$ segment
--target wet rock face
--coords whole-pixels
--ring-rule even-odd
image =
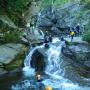
[[[20,70],[23,65],[24,61],[23,61],[25,57],[25,53],[27,52],[27,49],[23,44],[19,44],[10,43],[6,44],[0,45],[0,75],[2,75],[8,72],[13,72],[11,71],[15,72],[14,71],[16,72],[19,68]]]
[[[86,77],[90,77],[90,46],[87,44],[75,44],[77,45],[72,45],[67,48],[63,48],[62,50],[62,54],[63,60],[64,60],[72,65],[71,66],[71,67],[74,66],[74,69],[77,73]],[[87,74],[88,75],[85,74],[86,72]]]
[[[33,27],[26,27],[25,31],[24,31],[22,36],[21,37],[22,42],[26,44],[38,44],[43,42],[43,38],[44,36],[43,32],[36,27],[32,26]]]
[[[38,20],[37,22],[40,27],[45,27],[43,26],[50,27],[54,25],[58,22],[57,20],[59,19],[57,17],[59,16],[57,16],[55,11],[53,12],[52,13],[52,8],[53,7],[49,6],[48,7],[44,9],[44,10],[39,13]]]
[[[44,56],[41,54],[43,53],[41,53],[36,49],[32,55],[31,60],[31,62],[30,63],[32,68],[35,68],[36,71],[44,71],[45,67],[45,65]]]
[[[74,52],[77,60],[85,65],[85,66],[90,67],[90,49],[89,45],[86,45],[80,44],[78,45],[73,45],[69,47],[71,51],[72,50]]]
[[[53,32],[52,29],[52,27],[54,27],[58,29],[58,32],[57,33],[63,29],[65,32],[66,33],[68,32],[67,28],[70,26],[71,27],[76,27],[79,22],[80,26],[80,32],[84,32],[84,28],[85,26],[83,25],[87,25],[89,22],[90,14],[89,16],[90,12],[89,9],[85,7],[87,5],[81,5],[79,1],[78,0],[74,0],[73,2],[65,4],[63,7],[59,8],[58,8],[55,6],[54,10],[52,10],[52,6],[47,6],[49,7],[45,8],[39,13],[37,23],[38,27],[42,29],[43,31],[43,29],[47,30],[51,32]]]
[[[85,65],[88,67],[90,67],[90,65],[88,65],[89,63],[88,64],[86,63],[90,61],[90,49],[89,45],[82,44],[78,44],[76,45],[72,45],[67,48],[63,48],[63,54],[67,56],[67,57],[71,59],[76,59],[73,61],[76,61]]]
[[[37,24],[39,28],[43,29],[48,30],[53,33],[59,35],[62,33],[59,31],[62,31],[62,28],[64,30],[68,29],[66,28],[66,24],[63,19],[60,19],[60,15],[61,14],[57,15],[57,11],[56,10],[52,12],[52,8],[51,7],[47,7],[46,9],[39,13],[41,14],[38,16]]]
[[[6,64],[10,63],[21,50],[22,46],[22,44],[3,44],[5,45],[1,45],[0,48],[0,62]]]

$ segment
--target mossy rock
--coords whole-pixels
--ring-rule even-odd
[[[10,63],[5,65],[5,67],[6,71],[10,71],[18,68],[22,68],[24,65],[24,61],[26,54],[28,50],[28,48],[24,46],[20,53],[17,55],[16,56],[14,59],[14,61],[13,59],[11,63],[10,61]]]
[[[28,48],[27,47],[23,45],[21,51],[17,54],[16,55],[14,59],[12,60],[11,61],[11,62],[7,64],[3,64],[3,66],[4,70],[9,71],[10,71],[20,68],[24,66],[24,61],[26,54],[28,50]]]

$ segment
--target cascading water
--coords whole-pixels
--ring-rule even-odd
[[[56,43],[56,45],[50,45],[50,47],[47,52],[48,57],[47,61],[48,60],[47,66],[45,72],[47,74],[51,77],[48,79],[43,80],[42,83],[44,83],[45,86],[50,86],[54,88],[52,89],[59,90],[89,90],[89,88],[85,87],[84,88],[79,86],[80,85],[76,84],[73,83],[69,80],[63,77],[64,72],[60,67],[63,61],[64,60],[60,59],[61,51],[63,45],[65,45],[63,41],[59,41],[59,39],[58,38],[54,38],[53,43]]]
[[[60,59],[61,51],[61,49],[64,44],[64,42],[61,42],[58,38],[54,38],[52,44],[51,43],[49,49],[46,50],[47,56],[48,56],[47,59],[47,64],[45,70],[45,71],[47,78],[45,77],[42,78],[44,79],[40,82],[45,86],[49,86],[53,88],[53,90],[89,90],[90,88],[84,87],[85,88],[78,86],[80,85],[76,84],[73,83],[69,80],[63,77],[64,72],[60,67],[62,63],[62,59]],[[44,45],[40,45],[42,46],[38,46],[31,50],[30,51],[30,52],[26,58],[25,61],[24,65],[26,66],[23,68],[24,76],[26,76],[27,78],[27,76],[31,78],[32,79],[28,79],[23,81],[19,84],[17,84],[13,86],[12,85],[12,90],[33,90],[30,88],[34,87],[36,87],[32,89],[35,90],[46,90],[44,89],[38,89],[37,83],[34,82],[36,82],[33,77],[35,76],[35,70],[31,67],[30,63],[32,54],[33,54],[36,49],[40,48],[44,48]]]
[[[31,61],[31,57],[34,52],[37,48],[43,48],[45,46],[42,45],[40,46],[38,46],[30,50],[30,54],[29,52],[28,56],[26,56],[26,58],[24,62],[24,66],[25,66],[23,69],[25,77],[26,76],[36,75],[35,74],[35,69],[31,68],[30,61]]]
[[[58,64],[60,64],[59,60],[60,62],[59,57],[61,50],[62,45],[60,43],[60,46],[56,47],[58,46],[53,45],[52,44],[47,52],[48,56],[48,61],[46,69],[47,70],[44,72],[48,73],[52,73],[50,74],[54,73],[53,74],[57,72],[60,72],[60,65]]]
[[[43,80],[42,83],[44,83],[44,85],[53,87],[54,89],[63,90],[77,90],[75,89],[79,86],[73,84],[72,82],[67,79],[63,78],[62,68],[61,70],[60,65],[60,64],[62,61],[60,58],[61,51],[62,47],[64,44],[65,43],[58,40],[60,39],[56,38],[55,38],[52,43],[54,43],[51,45],[50,46],[50,47],[47,52],[48,57],[47,61],[48,61],[46,68],[45,73],[51,77],[48,79]],[[54,45],[55,42],[57,44]]]

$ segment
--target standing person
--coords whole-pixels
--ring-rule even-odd
[[[77,35],[80,35],[80,26],[81,25],[77,24],[76,28],[75,28],[77,32]]]
[[[48,36],[45,35],[44,38],[45,48],[49,48],[48,41],[49,43]]]
[[[75,34],[76,37],[77,32],[75,28],[73,27],[72,26],[72,30]]]
[[[44,43],[48,43],[48,35],[47,30],[44,36]]]
[[[73,31],[70,32],[71,39],[71,43],[73,40],[74,35],[75,37],[75,32]]]
[[[49,40],[48,35],[46,30],[46,35],[45,33],[44,38],[45,48],[49,48],[49,43],[48,45]]]
[[[48,38],[49,42],[52,42],[52,36],[50,34]]]
[[[70,31],[71,29],[70,25],[68,25],[67,30],[67,35],[69,36],[70,35]]]

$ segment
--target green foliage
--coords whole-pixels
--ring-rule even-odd
[[[42,3],[41,7],[46,7],[50,5],[51,5],[52,1],[53,0],[43,0]]]
[[[89,3],[90,3],[90,0],[80,0],[80,1],[82,4]]]
[[[90,9],[90,0],[81,0],[80,3],[82,6],[83,4],[85,9]]]
[[[12,13],[14,12],[10,12],[9,14],[8,12],[8,17],[14,22],[16,26],[18,26],[22,28],[25,24],[25,22],[22,16],[16,12]]]
[[[8,0],[8,17],[11,18],[12,21],[18,26],[23,26],[24,21],[23,20],[22,13],[27,9],[29,4],[30,4],[32,0]]]
[[[8,16],[17,26],[23,26],[23,22],[24,20],[22,16],[22,13],[28,9],[29,7],[29,6],[33,0],[0,0],[0,14],[4,14]]]
[[[86,41],[90,43],[90,20],[89,22],[85,27],[85,33],[83,35],[83,40]]]
[[[53,7],[58,7],[62,6],[67,3],[72,2],[74,0],[43,0],[42,2],[42,6],[41,4],[42,8],[46,7],[50,5],[52,5],[52,1],[53,1]]]
[[[55,6],[59,5],[60,6],[61,6],[74,0],[55,0]]]
[[[17,43],[20,42],[20,32],[18,31],[8,31],[5,33],[5,37],[4,35],[3,41],[6,43],[11,43],[9,42],[13,43]]]
[[[21,11],[25,10],[25,8],[26,8],[28,4],[31,0],[8,0],[8,9],[11,10],[18,11],[19,12],[23,12]]]
[[[83,40],[89,42],[90,44],[90,30],[89,30],[85,32],[83,36]]]
[[[0,0],[0,11],[2,9],[8,12],[8,11],[12,11],[15,12],[13,11],[21,12],[26,9],[29,4],[30,4],[32,0]]]
[[[14,22],[18,20],[17,15],[13,14],[13,12],[9,12],[11,13],[8,13],[8,17]]]

